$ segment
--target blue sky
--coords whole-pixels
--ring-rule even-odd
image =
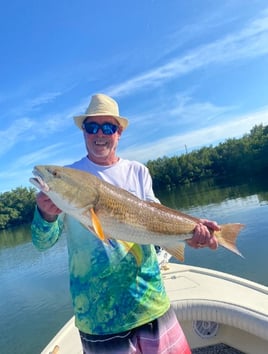
[[[21,186],[30,186],[29,180],[34,164],[54,164],[63,165],[79,159],[86,154],[81,131],[74,126],[73,116],[84,112],[93,93],[105,93],[112,96],[119,102],[121,115],[129,118],[130,125],[121,138],[118,153],[122,157],[143,162],[160,157],[178,155],[194,149],[217,144],[233,137],[240,138],[256,124],[268,125],[268,4],[266,0],[139,0],[135,1],[119,0],[77,0],[73,1],[59,0],[12,0],[1,3],[0,22],[0,42],[1,46],[0,69],[0,193]]]

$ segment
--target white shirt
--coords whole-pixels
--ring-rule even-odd
[[[68,166],[68,167],[86,171],[115,186],[122,188],[135,195],[139,198],[143,200],[158,202],[160,201],[155,197],[152,187],[152,179],[149,172],[148,168],[144,165],[136,161],[132,161],[120,158],[118,162],[112,165],[105,166],[96,164],[94,163],[86,157],[85,157],[80,160]]]

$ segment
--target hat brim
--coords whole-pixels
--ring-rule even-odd
[[[84,115],[74,116],[74,121],[78,128],[82,130],[82,125],[85,119],[89,117],[93,117],[100,116],[100,114],[82,114]],[[123,130],[127,128],[128,124],[128,119],[125,118],[120,116],[111,115],[107,115],[107,116],[115,118],[118,122],[120,126],[121,126]],[[101,116],[103,116],[102,114]]]

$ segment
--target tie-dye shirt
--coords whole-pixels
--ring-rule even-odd
[[[61,214],[55,222],[47,222],[42,219],[37,209],[36,209],[32,226],[32,239],[35,246],[40,250],[48,249],[54,245],[64,230],[67,238],[70,278],[70,287],[73,303],[76,325],[80,331],[91,334],[109,334],[121,332],[137,327],[163,315],[168,309],[170,304],[165,291],[158,265],[157,258],[154,247],[150,245],[141,246],[143,255],[142,263],[139,267],[132,254],[115,241],[114,246],[106,245],[73,218],[65,214]],[[100,166],[95,164],[86,157],[67,167],[70,167],[87,171],[112,184],[125,189],[142,199],[152,201],[157,201],[152,190],[152,181],[147,168],[138,162],[120,159],[118,163],[110,166]]]

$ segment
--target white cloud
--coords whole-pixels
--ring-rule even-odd
[[[15,145],[24,137],[24,139],[31,139],[31,136],[28,136],[24,134],[29,131],[33,126],[33,121],[27,118],[23,118],[21,119],[12,121],[12,124],[5,130],[0,131],[0,142],[1,140],[0,149],[0,156],[3,155],[10,149]]]
[[[126,148],[120,150],[120,155],[128,159],[141,159],[142,162],[146,162],[149,160],[153,160],[159,157],[180,155],[180,154],[185,152],[185,147],[186,145],[189,152],[194,149],[198,149],[204,146],[217,145],[218,143],[230,138],[238,138],[247,133],[249,133],[253,126],[261,124],[268,125],[268,107],[264,107],[263,109],[243,116],[234,117],[226,122],[223,121],[222,123],[201,129],[191,131],[184,134],[179,134],[162,138],[146,144],[142,144],[138,146],[134,144]]]
[[[111,96],[121,96],[129,94],[134,91],[158,86],[165,81],[184,75],[197,69],[211,64],[228,63],[239,59],[243,61],[246,59],[268,54],[268,11],[265,11],[261,17],[251,22],[239,32],[227,36],[214,42],[200,46],[184,55],[178,57],[159,67],[137,76],[121,84],[107,89]]]

